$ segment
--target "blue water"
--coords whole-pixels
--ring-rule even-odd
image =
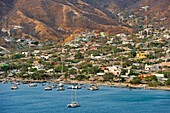
[[[74,94],[74,91],[67,89],[64,91],[56,91],[56,89],[54,89],[50,91],[46,91],[44,90],[45,86],[40,85],[39,83],[37,87],[28,87],[28,84],[23,84],[19,85],[19,89],[17,90],[12,90],[9,88],[13,85],[9,83],[7,84],[1,84],[0,82],[0,113],[170,113],[170,92],[168,91],[156,90],[145,90],[139,89],[141,90],[135,89],[131,90],[124,88],[114,88],[106,86],[101,86],[99,91],[90,91],[86,89],[88,88],[81,89],[76,91],[78,103],[80,103],[82,107],[74,108],[69,108],[68,109],[67,104],[71,103],[71,93]]]

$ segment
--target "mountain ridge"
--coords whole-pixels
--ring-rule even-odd
[[[16,33],[20,35],[13,35],[16,39],[26,35],[31,36],[36,39],[41,41],[56,40],[60,41],[70,36],[74,31],[83,30],[81,29],[88,30],[96,30],[105,31],[109,32],[113,34],[120,33],[125,33],[127,32],[132,33],[134,29],[127,24],[123,22],[118,22],[118,18],[117,13],[122,13],[133,14],[137,12],[141,15],[145,15],[143,11],[139,12],[138,11],[140,7],[144,6],[144,0],[28,0],[0,0],[1,5],[0,12],[0,18],[4,17],[4,16],[8,17],[8,27],[11,28],[15,25],[18,25],[24,27]],[[149,12],[150,17],[156,18],[160,15],[156,13],[161,11],[161,15],[164,16],[168,14],[169,6],[169,0],[161,0],[161,2],[158,0],[149,0],[148,3],[150,7]],[[5,28],[6,24],[4,21],[1,27]]]

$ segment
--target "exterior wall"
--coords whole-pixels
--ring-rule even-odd
[[[147,77],[151,77],[155,75],[138,75],[138,78],[145,79]]]

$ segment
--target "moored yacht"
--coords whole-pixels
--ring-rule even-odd
[[[58,86],[57,91],[64,91],[66,89],[63,87],[59,87]]]
[[[36,83],[32,83],[27,86],[29,87],[36,87],[38,85]]]
[[[74,86],[68,86],[67,89],[81,89],[82,87],[81,86],[77,86],[73,85]]]
[[[11,88],[13,90],[18,89],[20,88],[16,85],[13,85]]]
[[[89,86],[91,87],[87,89],[90,90],[94,91],[99,90],[99,87],[97,86]]]
[[[20,82],[16,82],[15,85],[20,85]]]
[[[31,82],[32,81],[23,81],[23,84],[27,84]]]
[[[80,107],[80,105],[81,104],[77,103],[76,90],[75,91],[75,100],[74,102],[71,94],[71,97],[72,103],[67,105],[67,107],[75,108],[76,107]]]
[[[57,84],[52,84],[52,88],[57,88]]]
[[[45,91],[52,90],[52,87],[51,86],[47,86],[46,88],[45,86]]]
[[[64,84],[60,83],[59,82],[59,87],[64,87]]]
[[[72,102],[72,103],[67,105],[67,107],[73,107],[71,108],[77,107],[81,107],[79,106],[81,105],[76,102]]]
[[[4,83],[2,84],[9,82],[5,80],[1,82]]]

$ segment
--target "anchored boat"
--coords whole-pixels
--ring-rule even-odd
[[[63,87],[59,87],[58,86],[57,91],[64,91],[66,89]]]
[[[52,90],[52,87],[51,86],[47,86],[46,88],[45,86],[45,91]]]
[[[11,90],[19,89],[20,88],[16,85],[13,85],[11,88]]]
[[[38,85],[36,83],[32,83],[27,86],[29,87],[36,87]]]
[[[57,88],[57,84],[52,84],[52,88]]]
[[[75,100],[74,102],[71,94],[71,99],[72,103],[67,105],[67,107],[75,108],[76,107],[80,107],[80,105],[81,104],[77,103],[76,90],[75,91]]]
[[[87,89],[90,90],[94,91],[99,90],[99,87],[97,86],[89,86],[91,87]]]
[[[81,86],[77,86],[73,85],[74,86],[68,86],[67,89],[81,89],[82,87]]]

